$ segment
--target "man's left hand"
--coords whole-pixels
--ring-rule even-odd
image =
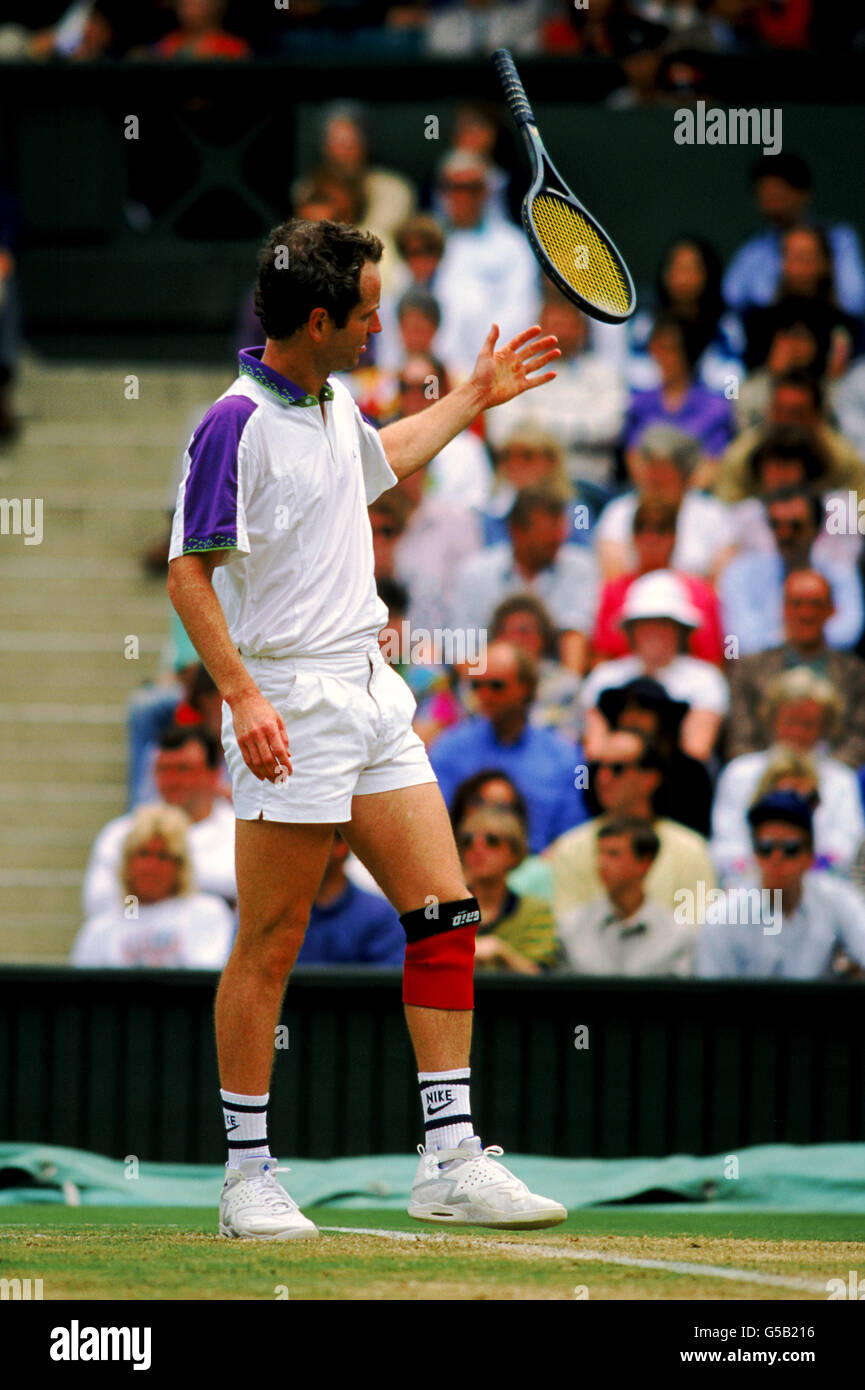
[[[477,359],[470,383],[475,389],[482,403],[480,409],[486,409],[503,403],[529,390],[553,380],[556,374],[552,372],[535,375],[548,363],[561,356],[557,338],[553,334],[538,338],[541,331],[540,325],[535,325],[516,336],[506,345],[496,350],[499,333],[498,325],[494,324]]]

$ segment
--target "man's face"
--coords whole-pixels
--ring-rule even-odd
[[[560,548],[565,539],[567,522],[563,510],[551,513],[539,507],[531,513],[525,526],[511,526],[510,531],[515,556],[533,565],[542,567],[553,564]]]
[[[448,219],[455,228],[462,230],[474,228],[478,225],[482,218],[487,196],[487,187],[483,171],[480,168],[476,170],[469,169],[458,171],[451,171],[444,176],[441,187]]]
[[[159,750],[154,763],[154,780],[158,795],[165,803],[187,810],[197,805],[204,796],[213,795],[218,774],[215,769],[208,768],[205,751],[202,745],[196,741],[191,741],[177,749]]]
[[[640,767],[644,751],[642,741],[634,733],[619,731],[610,734],[604,742],[601,756],[594,766],[595,791],[602,810],[612,813],[628,809],[643,798],[652,786],[652,779],[657,775]]]
[[[598,876],[608,892],[624,887],[629,887],[641,881],[647,871],[650,861],[639,860],[634,853],[629,835],[613,835],[599,838],[597,842],[597,868]]]
[[[778,708],[775,719],[774,735],[775,741],[784,743],[802,752],[811,752],[823,735],[824,711],[819,702],[809,699],[787,701]]]
[[[519,677],[516,656],[509,646],[499,643],[493,643],[487,649],[486,671],[469,677],[469,681],[481,712],[496,727],[500,721],[508,721],[518,712],[526,712],[530,702],[529,688]]]
[[[755,856],[761,871],[762,887],[769,890],[789,891],[800,885],[803,874],[813,865],[813,853],[804,830],[785,821],[766,821],[757,828],[753,837]]]
[[[773,424],[793,424],[813,429],[818,425],[820,417],[812,393],[805,388],[791,384],[780,384],[773,393],[768,412],[769,421]]]
[[[766,175],[757,182],[755,189],[755,196],[761,212],[770,223],[779,227],[791,226],[800,221],[809,199],[809,192],[794,189],[782,178],[772,175]]]
[[[360,301],[350,312],[343,327],[339,329],[328,316],[326,321],[327,332],[323,345],[330,365],[330,371],[352,371],[358,364],[371,335],[381,332],[381,325],[377,313],[380,301],[381,279],[377,265],[368,261],[362,268],[359,280]]]
[[[772,502],[767,509],[767,520],[780,555],[785,562],[792,563],[808,556],[816,535],[813,519],[807,499],[798,497]]]
[[[787,579],[784,589],[783,615],[786,640],[794,646],[813,647],[822,643],[824,626],[835,610],[830,589],[824,577],[814,572],[793,573]]]

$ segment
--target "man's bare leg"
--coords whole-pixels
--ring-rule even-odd
[[[224,1090],[244,1095],[260,1095],[268,1092],[273,1062],[275,1034],[288,977],[301,947],[311,907],[323,875],[333,836],[333,825],[298,825],[260,821],[238,821],[236,825],[236,860],[240,924],[232,953],[220,981],[214,1010],[221,1085]]]
[[[450,822],[438,784],[425,784],[411,788],[353,798],[351,823],[339,831],[379,883],[400,915],[419,910],[432,895],[441,903],[460,902],[471,896],[464,882]],[[444,1225],[537,1229],[562,1222],[568,1214],[561,1204],[533,1193],[507,1170],[490,1158],[477,1135],[456,1136],[471,1125],[470,1115],[454,1115],[450,1131],[426,1126],[430,1115],[436,1113],[424,1107],[426,1147],[413,1183],[408,1213],[418,1220]],[[470,1010],[450,1010],[406,1005],[406,1017],[420,1073],[431,1073],[430,1088],[437,1085],[436,1073],[468,1071],[472,1014]],[[456,1078],[452,1081],[455,1106],[469,1085]],[[439,1146],[436,1136],[455,1135]]]
[[[422,907],[431,895],[443,903],[472,897],[463,878],[450,820],[438,784],[430,783],[394,791],[353,797],[351,824],[339,827],[342,836],[373,875],[399,915]],[[405,1005],[406,1019],[420,1073],[468,1067],[472,1020],[471,1010],[447,1010]]]

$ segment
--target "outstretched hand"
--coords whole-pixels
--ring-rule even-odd
[[[494,324],[480,352],[470,381],[481,397],[483,410],[501,404],[529,390],[553,380],[557,374],[553,371],[535,375],[548,363],[561,356],[557,338],[551,334],[540,338],[541,326],[534,325],[513,338],[506,346],[496,349],[499,332],[498,325]]]

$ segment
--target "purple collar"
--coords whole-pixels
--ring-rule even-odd
[[[239,355],[239,374],[249,376],[270,393],[287,405],[318,406],[320,401],[333,400],[333,388],[326,382],[322,388],[320,399],[306,392],[299,386],[261,361],[262,354],[265,350],[264,345],[240,350]]]

